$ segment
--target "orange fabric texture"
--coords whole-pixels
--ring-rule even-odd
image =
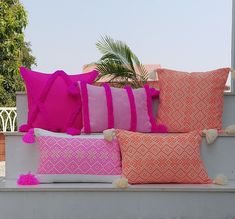
[[[223,68],[212,71],[204,72],[194,72],[190,73],[164,69],[157,69],[159,79],[160,93],[160,102],[157,117],[157,123],[164,124],[168,127],[168,132],[187,132],[195,130],[200,130],[213,128],[218,129],[222,129],[223,100],[223,96],[226,82],[230,68]]]
[[[208,176],[207,171],[200,156],[201,134],[196,131],[188,133],[173,134],[151,134],[137,133],[121,130],[116,130],[116,135],[121,149],[122,157],[122,166],[123,176],[127,178],[129,183],[133,184],[156,183],[200,183],[207,184],[212,182]]]

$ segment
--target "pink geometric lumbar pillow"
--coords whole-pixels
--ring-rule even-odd
[[[27,91],[28,103],[28,123],[20,126],[19,131],[27,132],[31,128],[41,128],[49,130],[56,132],[67,132],[73,134],[79,134],[79,132],[82,127],[82,123],[81,100],[79,93],[79,89],[77,89],[75,85],[77,81],[82,81],[88,83],[92,83],[98,75],[98,72],[94,70],[94,71],[84,74],[68,75],[63,71],[59,70],[52,74],[46,74],[33,71],[27,69],[23,67],[20,68],[21,75],[25,82]]]
[[[41,182],[112,182],[116,178],[120,177],[121,173],[121,158],[120,149],[117,140],[110,142],[104,140],[102,135],[76,136],[70,136],[62,134],[53,133],[39,129],[35,129],[36,136],[39,150],[39,162],[37,174],[40,181]]]
[[[122,175],[129,180],[127,181],[132,184],[155,183],[198,183],[207,184],[212,182],[207,173],[207,171],[200,156],[201,134],[196,131],[188,133],[172,134],[159,134],[137,133],[121,130],[116,130],[116,135],[121,148],[122,160]]]
[[[167,132],[167,128],[163,125],[157,125],[154,118],[152,110],[152,92],[148,85],[145,85],[144,88],[133,89],[127,85],[124,89],[120,88],[115,88],[111,87],[107,84],[105,84],[101,87],[90,85],[82,82],[78,84],[80,88],[82,103],[83,115],[84,133],[97,132],[101,132],[107,129],[113,128],[117,128],[134,131],[145,132]]]
[[[166,69],[158,69],[157,71],[159,79],[160,93],[160,102],[157,117],[157,122],[165,124],[168,128],[170,132],[187,132],[195,130],[212,129],[221,129],[222,127],[223,101],[225,85],[230,69],[229,67],[206,72],[192,72],[192,73],[177,71]]]

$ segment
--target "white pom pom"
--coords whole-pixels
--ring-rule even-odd
[[[228,183],[228,179],[225,175],[221,174],[218,174],[213,181],[214,184],[221,185],[227,185]]]
[[[235,70],[231,69],[231,76],[234,81],[235,79]]]
[[[235,134],[235,125],[231,125],[229,126],[224,130],[226,134]]]
[[[215,129],[207,129],[209,130],[204,130],[203,133],[206,134],[206,140],[208,144],[210,144],[214,143],[218,136],[218,131]]]
[[[115,135],[115,130],[113,129],[108,129],[103,131],[104,139],[108,141],[112,141]]]
[[[112,185],[116,188],[120,188],[123,189],[128,187],[128,179],[124,178],[117,178],[119,179],[115,179],[112,184],[114,184]]]

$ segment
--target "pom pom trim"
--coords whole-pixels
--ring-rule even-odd
[[[73,136],[76,135],[80,135],[81,134],[81,130],[75,128],[69,127],[68,129],[67,127],[66,133]]]
[[[123,189],[128,188],[129,184],[128,183],[128,179],[124,178],[117,178],[119,179],[115,179],[112,184],[113,184],[114,188],[116,188]]]
[[[19,128],[19,132],[28,132],[30,128],[31,127],[27,124],[22,124]]]
[[[214,129],[209,129],[207,130],[203,130],[203,132],[206,136],[206,138],[207,144],[211,144],[215,142],[218,136],[218,130]]]
[[[103,131],[104,139],[111,142],[115,136],[115,129],[108,129]]]
[[[35,142],[34,129],[29,129],[29,130],[22,138],[23,142],[29,144],[33,144]]]
[[[213,181],[214,184],[219,185],[227,185],[228,183],[228,179],[225,175],[221,174],[217,174],[219,175],[216,175],[215,179]]]
[[[30,173],[30,172],[27,174],[21,174],[18,179],[17,182],[18,185],[38,185],[39,183],[39,181],[37,177],[33,174]]]

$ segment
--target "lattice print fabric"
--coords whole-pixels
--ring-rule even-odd
[[[165,69],[158,69],[159,83],[161,92],[160,93],[160,102],[157,117],[157,123],[165,124],[168,128],[168,132],[187,132],[195,130],[200,130],[213,128],[218,129],[222,129],[223,99],[224,91],[226,82],[230,68],[225,68],[207,72],[197,73],[196,72],[192,73],[182,72]]]
[[[200,152],[201,134],[195,131],[190,133],[180,134],[147,134],[130,132],[130,131],[117,130],[116,133],[121,148],[122,160],[123,176],[126,177],[131,184],[154,183],[211,183],[211,182],[200,156]]]
[[[36,139],[38,139],[40,155],[40,160],[38,170],[38,174],[78,174],[101,175],[121,175],[121,158],[119,146],[117,140],[109,142],[103,139],[87,138],[66,138],[47,136],[40,136]]]

